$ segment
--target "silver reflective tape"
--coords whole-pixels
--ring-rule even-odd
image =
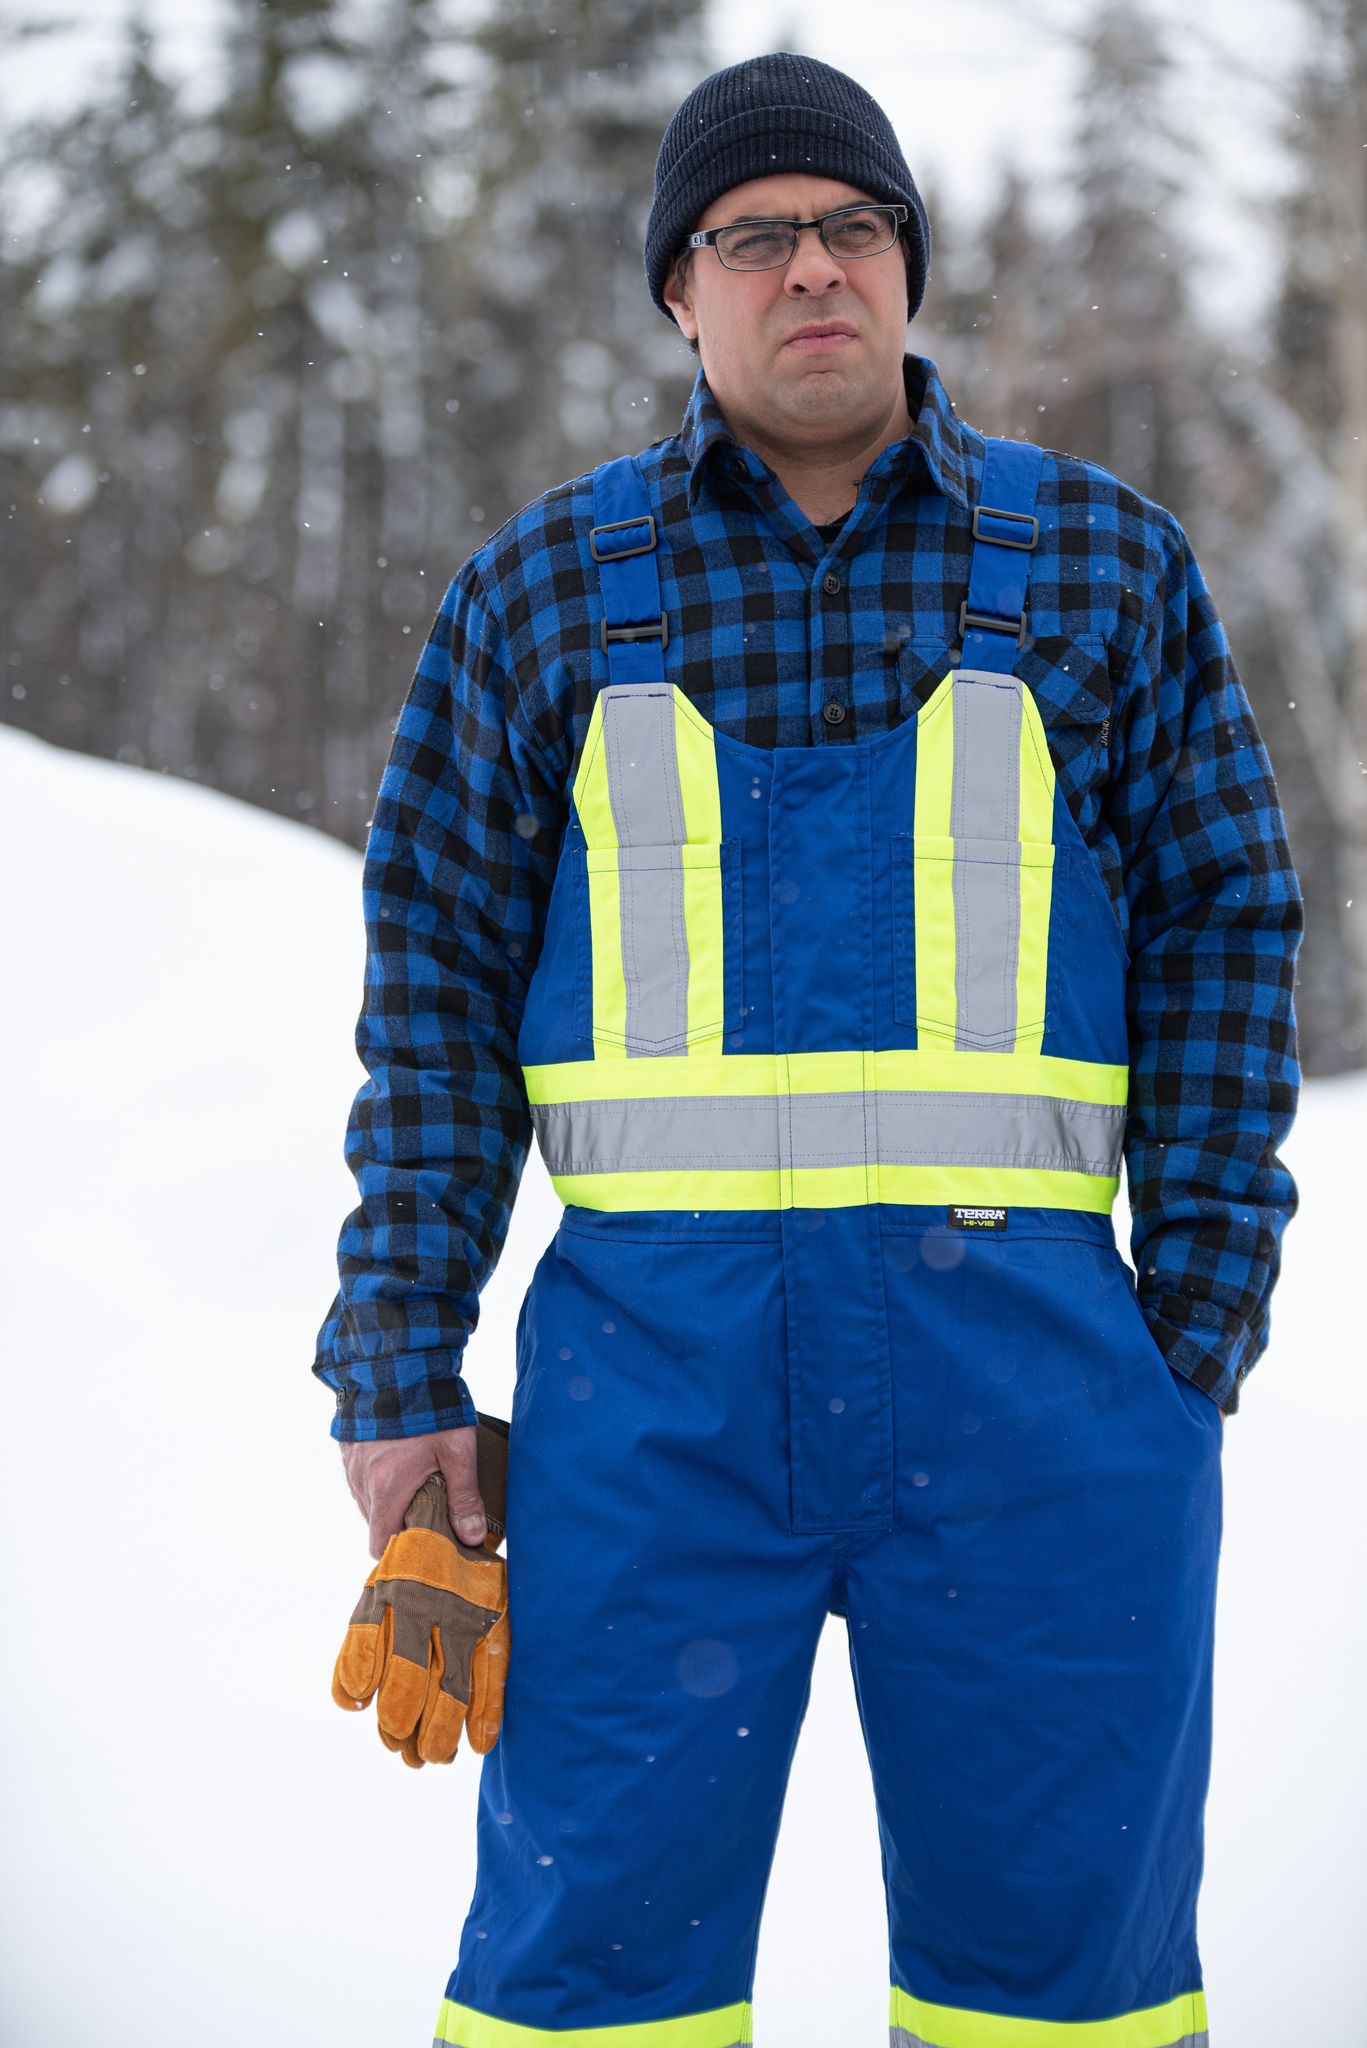
[[[1021,703],[1019,679],[986,671],[957,670],[952,687],[954,731],[950,830],[954,840],[953,891],[955,921],[956,1049],[1008,1043],[1015,1036],[1020,912],[1019,852]]]
[[[614,1099],[561,1104],[531,1104],[532,1120],[548,1171],[554,1174],[594,1174],[621,1171],[775,1168],[779,1157],[780,1097],[693,1098]]]
[[[1127,1109],[1122,1105],[1101,1105],[1041,1095],[995,1095],[881,1090],[876,1092],[880,1159],[892,1164],[1005,1166],[1107,1175],[1119,1173]]]
[[[625,991],[625,1049],[628,1055],[678,1054],[687,1050],[687,1014],[689,959],[685,921],[681,856],[677,846],[621,846],[618,851],[621,946]]]
[[[547,1169],[554,1175],[722,1169],[789,1170],[874,1164],[918,1166],[983,1166],[1058,1170],[1105,1176],[1118,1175],[1122,1153],[1126,1108],[1051,1097],[878,1090],[762,1096],[628,1099],[530,1105],[533,1123]]]
[[[890,2028],[890,2048],[943,2048],[943,2043],[927,2041],[918,2034],[893,2023]],[[1209,2033],[1204,2030],[1196,2034],[1186,2034],[1169,2042],[1154,2044],[1154,2048],[1209,2048]],[[1022,2019],[1019,2023],[1022,2029],[1028,2029],[1030,2022]],[[1026,2032],[1022,2039],[1028,2042],[1029,2036]]]
[[[686,1050],[689,957],[686,933],[682,863],[677,848],[686,838],[672,692],[639,685],[609,685],[602,691],[605,761],[609,801],[617,834],[622,963],[625,989],[625,1051],[628,1056],[661,1056]]]
[[[609,685],[602,690],[605,761],[610,805],[620,846],[684,842],[686,835],[677,752],[672,692],[641,685]]]

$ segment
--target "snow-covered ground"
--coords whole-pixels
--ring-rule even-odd
[[[3,1229],[5,1681],[0,1700],[4,1778],[1,2036],[9,2048],[285,2048],[426,2048],[473,1885],[477,1759],[413,1773],[328,1697],[332,1661],[371,1559],[329,1429],[333,1399],[309,1374],[315,1333],[333,1293],[336,1231],[355,1194],[341,1151],[346,1112],[362,1073],[351,1046],[363,964],[358,857],[313,832],[180,782],[79,757],[0,728],[0,818],[12,1150]],[[1367,1076],[1309,1087],[1288,1154],[1304,1190],[1274,1311],[1274,1337],[1224,1438],[1225,1528],[1217,1636],[1216,1743],[1200,1933],[1216,2048],[1361,2048],[1367,2036],[1367,1783],[1360,1735],[1367,1694],[1364,1327],[1361,1162],[1367,1143]],[[886,2042],[887,1959],[877,1831],[841,1623],[824,1635],[768,1893],[754,1995],[760,2048]],[[560,1207],[534,1153],[469,1355],[480,1406],[509,1413],[516,1310]]]

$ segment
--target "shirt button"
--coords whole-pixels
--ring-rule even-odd
[[[822,584],[823,590],[828,594],[833,595],[838,593],[841,588],[841,578],[833,572],[829,572],[823,577]]]
[[[845,705],[833,699],[827,701],[823,708],[823,716],[828,724],[836,725],[844,720],[846,713]]]

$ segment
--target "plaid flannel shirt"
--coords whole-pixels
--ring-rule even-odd
[[[1039,545],[1031,558],[1028,637],[1015,665],[1039,704],[1063,793],[1103,877],[1128,944],[1131,1084],[1125,1148],[1139,1302],[1166,1360],[1232,1414],[1242,1380],[1267,1343],[1268,1305],[1297,1191],[1276,1150],[1290,1127],[1299,1086],[1292,990],[1303,912],[1270,765],[1203,575],[1177,518],[1094,463],[1049,450],[1038,489]],[[370,826],[362,877],[368,960],[355,1044],[368,1073],[350,1112],[344,1149],[361,1197],[339,1234],[337,1293],[319,1334],[313,1372],[336,1391],[335,1439],[393,1438],[473,1422],[476,1408],[460,1371],[482,1288],[500,1254],[533,1133],[515,1043],[538,951],[575,769],[606,662],[596,640],[602,605],[586,538],[594,519],[589,472],[549,490],[507,521],[460,568],[444,594],[402,709]],[[912,431],[869,465],[849,517],[819,532],[760,458],[734,441],[700,366],[680,430],[639,453],[661,540],[658,569],[670,624],[666,671],[713,725],[752,744],[840,746],[879,734],[913,713],[954,661],[984,455],[983,436],[957,416],[932,360],[907,353],[903,366]]]

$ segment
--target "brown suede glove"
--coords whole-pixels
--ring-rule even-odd
[[[349,1712],[364,1708],[377,1693],[377,1722],[381,1740],[415,1769],[425,1762],[452,1762],[464,1727],[470,1748],[481,1754],[493,1747],[500,1728],[509,1645],[506,1563],[496,1554],[504,1536],[508,1423],[481,1415],[478,1427],[479,1486],[488,1527],[483,1545],[468,1547],[452,1535],[444,1477],[438,1471],[425,1479],[406,1511],[403,1528],[389,1539],[352,1615],[333,1673],[332,1698]]]

